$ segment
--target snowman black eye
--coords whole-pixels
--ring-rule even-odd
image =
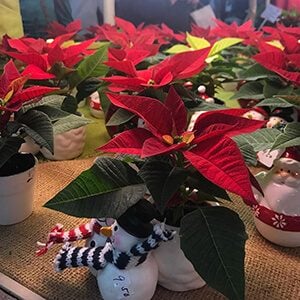
[[[114,228],[114,231],[117,231],[118,230],[118,226],[116,226],[118,225],[114,226],[113,230]]]
[[[90,243],[90,247],[92,247],[92,248],[96,246],[96,244],[94,240],[93,239]]]

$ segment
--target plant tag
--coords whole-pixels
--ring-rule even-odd
[[[129,278],[123,272],[123,275],[119,275],[114,278],[113,277],[114,286],[117,291],[117,299],[123,300],[121,299],[127,299],[131,297],[134,293],[130,289],[131,282]]]
[[[282,9],[274,5],[270,4],[268,4],[263,12],[262,11],[261,18],[262,18],[273,23],[275,23],[280,15],[281,15],[282,11]]]
[[[210,27],[212,28],[216,26],[215,21],[216,17],[212,8],[210,5],[207,5],[203,7],[190,13],[190,15],[197,25],[203,28],[207,28]]]
[[[280,158],[283,153],[286,150],[284,149],[277,149],[270,151],[270,149],[266,149],[268,150],[263,150],[258,152],[257,155],[257,160],[264,165],[269,168],[273,166],[274,160]]]

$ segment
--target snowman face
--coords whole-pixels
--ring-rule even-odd
[[[96,220],[99,225],[104,226],[110,226],[114,223],[114,219],[112,218],[97,218]]]
[[[300,188],[300,163],[292,159],[284,158],[281,159],[276,161],[272,170],[272,174],[273,174],[272,178],[275,183],[279,184],[286,185],[292,188]]]
[[[130,250],[132,246],[144,239],[142,239],[138,238],[132,235],[127,232],[115,221],[111,226],[112,232],[111,240],[114,247],[115,248],[121,251],[125,252]]]

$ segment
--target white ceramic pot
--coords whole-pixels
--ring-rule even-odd
[[[18,223],[29,217],[32,212],[35,176],[35,172],[37,163],[37,159],[31,154],[26,154],[20,153],[21,158],[19,159],[24,162],[27,161],[24,167],[21,167],[22,172],[17,174],[7,175],[9,176],[0,176],[0,225],[9,225],[13,224]]]
[[[183,252],[180,247],[179,228],[167,225],[166,224],[166,229],[175,230],[176,234],[173,239],[167,243],[161,243],[157,249],[152,252],[157,262],[159,270],[158,283],[162,286],[170,290],[175,291],[184,291],[201,288],[206,284],[205,282],[194,269],[193,265],[191,263],[185,256]]]
[[[56,134],[54,137],[54,155],[50,153],[50,151],[44,148],[41,149],[41,152],[45,158],[52,160],[67,160],[75,158],[79,156],[83,151],[85,145],[86,133],[86,125],[78,128],[70,130],[60,134]]]

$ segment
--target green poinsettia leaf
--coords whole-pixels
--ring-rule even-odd
[[[60,109],[62,104],[65,97],[66,96],[58,95],[51,95],[43,97],[41,100],[37,101],[39,102],[28,103],[30,104],[25,104],[22,109],[23,111],[24,112],[30,109],[42,106],[47,106],[55,108]]]
[[[268,98],[278,94],[287,95],[291,94],[293,90],[293,86],[291,85],[284,87],[281,86],[276,84],[276,81],[275,83],[270,81],[271,80],[266,80],[263,90],[263,93],[266,98]]]
[[[181,247],[185,255],[191,262],[196,270],[207,283],[207,284],[220,292],[230,299],[244,299],[245,283],[244,265],[245,251],[245,244],[247,237],[244,224],[237,214],[228,208],[215,206],[217,207],[202,207],[184,217],[181,222],[180,235]]]
[[[103,62],[107,61],[107,54],[108,44],[104,44],[93,54],[89,56],[88,56],[82,61],[80,63],[77,68],[75,73],[73,73],[70,77],[70,83],[71,87],[75,87],[76,86],[81,82],[91,77],[96,77],[105,76],[109,69],[106,65],[103,64]]]
[[[178,45],[175,45],[165,51],[166,53],[171,54],[175,54],[184,52],[189,51],[191,51],[191,48],[185,45],[180,44],[176,44]]]
[[[75,114],[77,110],[78,105],[77,101],[75,97],[71,95],[67,95],[64,99],[63,103],[62,101],[61,109],[66,112],[73,114]]]
[[[23,129],[27,135],[31,137],[36,143],[42,147],[44,147],[52,153],[54,148],[53,139],[53,127],[50,118],[46,114],[41,111],[36,110],[32,109],[26,112],[16,119],[21,124]]]
[[[214,43],[213,47],[212,47],[208,56],[210,57],[215,55],[216,54],[221,52],[225,49],[226,49],[243,41],[244,40],[240,38],[226,37],[227,38],[223,38]]]
[[[34,110],[43,112],[44,113],[48,116],[51,121],[51,122],[55,122],[62,118],[66,117],[66,116],[70,115],[70,114],[58,108],[49,106],[47,105],[44,105],[40,106],[36,106],[34,109]]]
[[[267,106],[271,108],[273,111],[275,108],[282,107],[291,107],[295,106],[291,103],[287,101],[282,98],[275,96],[276,97],[267,98],[263,100],[256,104],[256,106]]]
[[[256,64],[251,65],[248,69],[243,71],[239,73],[239,79],[244,80],[250,81],[254,81],[260,79],[267,78],[270,76],[277,76],[275,73],[267,69],[260,65],[261,64],[256,63]]]
[[[135,115],[132,113],[124,109],[120,108],[118,108],[114,113],[109,120],[106,125],[109,126],[117,126],[125,123],[132,119]]]
[[[285,148],[289,147],[298,146],[300,145],[300,123],[298,122],[294,122],[292,123],[288,123],[285,128],[283,133],[279,134],[271,148],[271,150],[277,149],[280,148]]]
[[[24,141],[22,138],[18,137],[0,137],[0,168],[15,154],[17,153],[22,143],[24,143]]]
[[[110,105],[110,101],[107,96],[104,92],[102,87],[98,89],[99,96],[100,100],[101,107],[104,113],[106,114]]]
[[[247,143],[253,147],[253,150],[256,152],[267,149],[270,149],[272,146],[277,137],[281,134],[281,131],[277,129],[273,128],[263,128],[248,134],[244,134],[233,137],[233,138],[238,145],[242,145],[246,143]]]
[[[263,85],[259,82],[248,82],[244,84],[240,87],[240,89],[230,98],[233,99],[262,99],[264,98],[263,91]]]
[[[233,137],[233,138],[237,144],[242,154],[246,164],[254,166],[258,165],[257,164],[257,153],[255,152],[253,147],[249,142],[246,136],[242,135],[238,136]]]
[[[146,187],[141,179],[137,174],[137,172],[126,163],[114,158],[105,157],[101,157],[96,160],[91,168],[83,172],[67,186],[51,199],[44,206],[73,216],[90,218],[99,217],[111,217],[116,219],[125,212],[128,208],[134,204],[144,196],[146,191]]]
[[[174,167],[167,162],[160,160],[154,159],[150,159],[143,165],[138,174],[144,181],[151,194],[156,205],[159,211],[163,213],[170,198],[177,192],[179,188],[187,177],[188,173],[182,168]]]
[[[300,106],[300,95],[296,95],[298,94],[294,95],[279,95],[275,96],[278,97],[278,98],[286,101],[290,103],[299,108]],[[296,90],[294,90],[293,93],[296,93]]]
[[[53,124],[54,134],[58,134],[74,129],[84,126],[92,122],[88,119],[83,117],[72,114],[70,114],[65,117],[61,118]]]
[[[192,49],[197,49],[197,50],[206,48],[210,46],[210,43],[205,39],[200,37],[194,36],[190,34],[187,32],[186,36],[186,40],[188,44],[189,44]]]
[[[229,201],[231,201],[231,199],[225,190],[221,188],[205,178],[203,175],[198,172],[193,173],[195,174],[191,174],[188,178],[188,186],[192,188],[197,190],[198,192],[197,191],[198,196],[199,196],[201,192],[203,197],[205,193],[206,194],[214,198],[212,198],[208,199],[208,198],[203,200],[210,201],[216,197],[219,198]]]
[[[199,98],[199,104],[195,107],[189,110],[192,111],[208,111],[221,109],[225,109],[226,107],[223,105],[222,105],[215,103],[211,103],[203,101],[202,102]],[[195,102],[194,99],[193,102]],[[196,99],[197,101],[197,98]]]

